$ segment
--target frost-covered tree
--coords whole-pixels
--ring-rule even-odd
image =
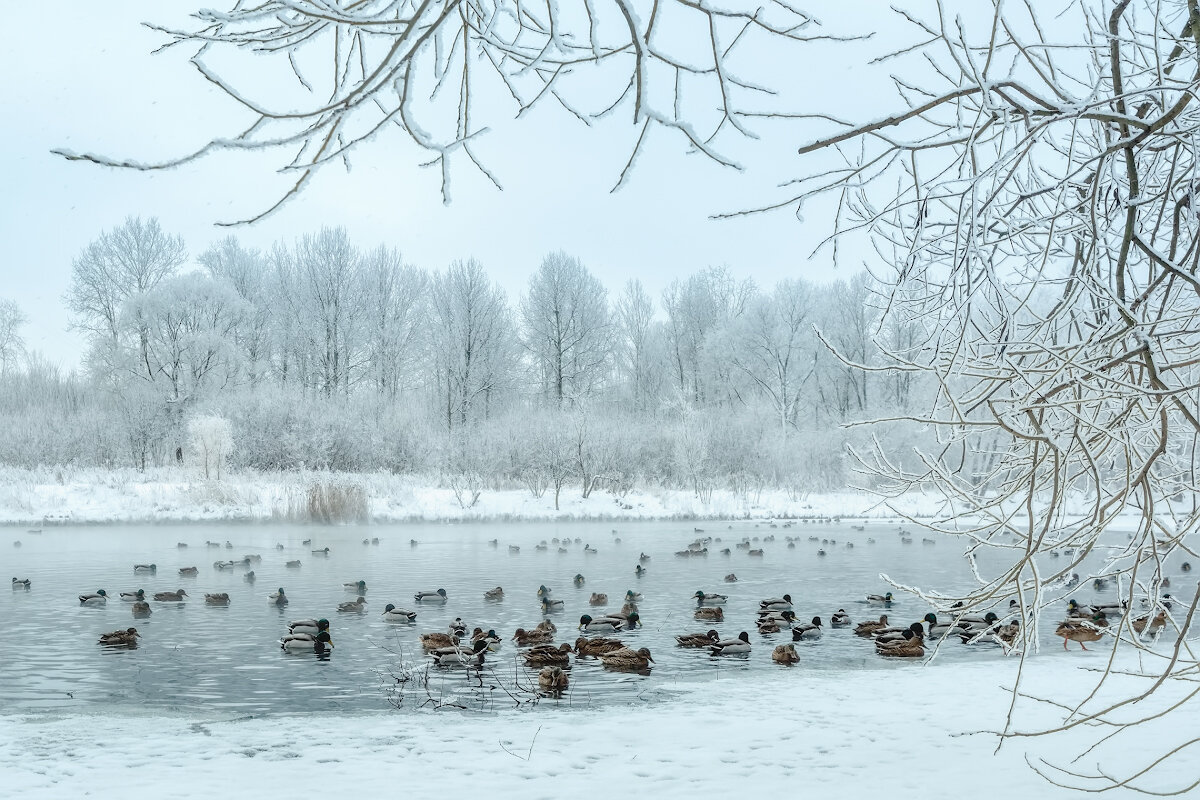
[[[586,400],[606,374],[611,347],[611,328],[605,287],[575,258],[560,251],[548,254],[530,280],[528,292],[520,303],[523,344],[532,361],[544,393],[557,405]]]
[[[211,246],[198,259],[213,278],[227,282],[247,305],[247,312],[237,328],[235,337],[241,352],[241,358],[248,383],[255,387],[269,374],[272,350],[271,328],[273,320],[272,302],[273,296],[268,267],[262,254],[256,249],[243,247],[235,237],[230,236]]]
[[[735,280],[727,268],[709,268],[684,280],[675,279],[663,293],[662,304],[667,316],[667,337],[676,390],[696,405],[726,399],[731,367],[723,353],[715,354],[711,351],[715,334],[740,316],[756,289],[752,280]]]
[[[656,322],[654,302],[638,279],[628,281],[614,308],[615,350],[618,374],[627,389],[632,407],[638,411],[645,411],[653,407],[661,389],[663,365],[663,336],[661,323]]]
[[[202,464],[205,479],[221,480],[221,471],[233,448],[233,433],[231,423],[223,417],[214,415],[201,415],[190,418],[187,425],[188,442],[191,452],[196,455]]]
[[[25,351],[25,345],[20,330],[28,320],[14,300],[0,300],[0,372],[6,372],[16,367],[18,361]]]
[[[423,322],[427,306],[428,276],[424,271],[403,263],[399,252],[381,245],[364,256],[361,276],[364,302],[363,321],[364,356],[370,376],[370,383],[378,393],[393,398],[414,381],[412,371],[421,360]]]

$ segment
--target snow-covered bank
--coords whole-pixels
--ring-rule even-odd
[[[756,798],[775,788],[801,790],[804,797],[1049,798],[1075,795],[1045,782],[1025,762],[1065,764],[1084,749],[1091,734],[1074,731],[1052,737],[1011,740],[995,754],[996,737],[982,732],[1003,727],[1017,662],[999,658],[983,665],[897,665],[897,669],[831,673],[782,668],[765,676],[663,687],[675,696],[649,704],[632,697],[630,707],[556,708],[548,701],[532,709],[486,713],[411,711],[354,716],[238,718],[209,715],[162,716],[53,714],[0,717],[0,762],[9,794],[27,799],[118,795],[124,798],[265,797],[313,789],[367,797],[426,796],[450,792],[526,798],[616,796],[678,797],[749,790]],[[1075,769],[1121,775],[1186,739],[1187,724],[1175,713],[1131,746],[1120,740],[1073,765]],[[1106,655],[1077,653],[1040,659],[1027,669],[1023,689],[1064,701],[1087,690],[1093,678],[1078,667],[1099,665]],[[1147,780],[1148,788],[1175,788],[1195,778],[1188,759],[1175,757]],[[1056,710],[1046,705],[1022,702],[1017,710],[1021,728],[1053,724]]]
[[[717,490],[705,501],[690,491],[658,488],[631,492],[620,498],[598,490],[585,500],[575,486],[563,490],[556,511],[552,490],[536,498],[526,489],[482,489],[474,504],[435,479],[385,474],[251,473],[232,475],[219,482],[196,479],[195,471],[163,469],[141,473],[131,470],[7,469],[0,471],[0,524],[123,522],[258,521],[308,519],[308,493],[314,484],[356,487],[367,497],[364,515],[377,522],[488,520],[603,520],[795,518],[895,516],[875,498],[860,492],[805,494],[776,489],[744,492]],[[913,516],[931,515],[937,509],[933,499],[914,495],[895,504]]]

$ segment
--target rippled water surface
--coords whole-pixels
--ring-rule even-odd
[[[0,595],[10,648],[0,681],[8,710],[110,705],[243,710],[250,713],[386,709],[387,672],[403,661],[421,661],[418,633],[443,630],[458,616],[471,627],[495,628],[507,642],[490,660],[500,674],[516,675],[516,647],[508,639],[517,627],[533,627],[542,617],[535,590],[548,585],[565,608],[552,616],[559,629],[556,642],[574,642],[579,615],[597,611],[587,603],[592,592],[608,593],[610,609],[618,609],[627,588],[642,592],[643,629],[620,635],[632,647],[650,647],[657,664],[649,676],[608,673],[588,658],[572,666],[572,702],[598,703],[638,696],[668,696],[676,682],[707,680],[736,671],[781,669],[770,661],[771,647],[790,640],[790,632],[760,637],[752,624],[759,599],[791,593],[801,619],[845,609],[857,623],[882,611],[865,603],[865,594],[886,591],[880,572],[904,583],[964,591],[973,583],[958,543],[947,539],[901,543],[896,525],[876,522],[857,532],[847,523],[771,528],[766,522],[699,523],[701,534],[688,522],[535,524],[497,523],[352,527],[209,525],[53,527],[40,532],[6,530],[6,572],[32,581],[32,590]],[[749,630],[755,650],[747,657],[719,657],[674,647],[673,634],[704,631],[711,625],[693,620],[695,590],[729,594],[725,623],[713,625],[727,638]],[[912,668],[877,658],[870,643],[844,630],[827,630],[820,641],[797,643],[802,670]],[[335,649],[329,659],[282,652],[277,643],[289,620],[322,616],[330,618]],[[183,588],[190,596],[182,603],[152,602],[152,617],[136,620],[117,594],[141,588],[152,593]],[[99,634],[132,625],[143,634],[136,650],[107,650],[96,645]],[[353,598],[343,583],[366,580],[368,604],[363,614],[337,613],[337,603]],[[929,609],[907,597],[886,611],[894,622],[915,622]],[[260,555],[254,584],[244,582],[245,567],[218,572],[213,561]],[[1003,658],[997,649],[951,646],[938,656],[950,660]],[[440,670],[430,691],[440,696],[463,688],[462,671]],[[705,557],[682,558],[673,554],[699,536],[721,537]],[[386,623],[380,616],[387,602],[419,612],[415,624]],[[718,551],[743,539],[772,536],[760,558],[737,548],[727,557]],[[414,591],[445,588],[450,600],[443,605],[414,604]],[[76,595],[102,588],[111,596],[104,608],[80,607]],[[291,603],[282,611],[269,603],[268,594],[282,585]],[[228,592],[229,607],[205,606],[204,592]],[[499,584],[506,592],[501,602],[486,601],[482,593]],[[156,575],[134,574],[134,563],[156,563]],[[1086,603],[1107,597],[1087,587],[1076,595]],[[642,551],[651,557],[641,579],[633,574]],[[198,577],[179,577],[178,569],[198,566]],[[572,585],[576,572],[587,577],[582,589]],[[303,562],[299,570],[284,567],[293,558]],[[722,581],[730,571],[740,578],[735,584]],[[327,557],[310,552],[328,546]],[[1047,645],[1060,643],[1047,631]]]

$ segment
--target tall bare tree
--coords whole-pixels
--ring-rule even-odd
[[[25,353],[25,344],[20,332],[21,327],[27,322],[27,318],[20,309],[16,302],[9,300],[0,300],[0,372],[4,372],[15,366],[17,361]]]

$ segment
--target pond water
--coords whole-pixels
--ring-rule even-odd
[[[389,671],[404,663],[422,663],[419,633],[444,630],[458,616],[470,627],[495,628],[506,642],[488,661],[500,676],[519,676],[513,630],[534,627],[543,617],[535,590],[544,583],[565,606],[551,617],[559,628],[555,642],[575,642],[579,615],[598,611],[587,603],[592,592],[606,592],[615,611],[628,588],[641,592],[642,629],[620,634],[627,645],[651,649],[656,664],[649,675],[608,673],[592,658],[573,663],[570,704],[669,700],[674,686],[744,671],[780,670],[769,658],[773,645],[791,641],[790,631],[760,637],[752,625],[759,599],[791,593],[801,620],[818,614],[828,627],[820,641],[797,643],[802,670],[895,670],[916,666],[882,659],[849,629],[828,630],[829,616],[844,607],[855,622],[877,618],[883,609],[865,604],[865,594],[887,592],[881,571],[898,581],[957,592],[973,585],[960,543],[942,538],[903,544],[896,525],[876,521],[857,531],[847,522],[772,528],[766,522],[734,522],[406,524],[353,527],[220,525],[68,526],[4,532],[21,547],[5,546],[6,573],[32,581],[31,590],[0,594],[12,655],[0,672],[0,691],[8,711],[60,708],[218,710],[255,714],[378,710],[388,708]],[[335,648],[328,659],[280,650],[278,640],[290,619],[328,617]],[[750,655],[717,657],[675,646],[673,635],[711,628],[730,638],[747,629],[755,646]],[[186,602],[151,602],[152,616],[136,620],[118,594],[140,588],[152,593],[185,588]],[[479,699],[460,670],[432,670],[431,696]],[[693,620],[695,590],[728,594],[725,623],[711,624]],[[142,635],[137,649],[119,650],[98,647],[99,634],[134,625]],[[998,648],[944,646],[939,660],[1003,659]],[[342,584],[362,580],[367,584],[365,613],[337,613],[337,603],[354,598]],[[893,623],[917,621],[929,609],[905,597],[886,610]],[[260,555],[254,584],[244,581],[245,567],[217,571],[213,561]],[[673,554],[701,535],[721,538],[704,557],[681,558]],[[388,602],[419,613],[413,624],[386,623],[380,615]],[[762,558],[737,548],[727,557],[718,551],[744,539],[774,535],[774,541],[758,541]],[[414,591],[444,588],[449,599],[444,605],[413,603]],[[102,588],[111,596],[104,607],[81,607],[76,595]],[[282,585],[291,601],[284,610],[271,605],[267,595]],[[205,606],[204,592],[228,592],[229,607]],[[1081,603],[1115,597],[1086,587],[1076,590]],[[485,601],[484,591],[500,584],[505,590],[502,602]],[[1052,654],[1061,641],[1043,626],[1043,646]],[[650,556],[644,577],[634,577],[641,552]],[[156,563],[154,575],[134,574],[138,563]],[[405,707],[416,707],[425,690],[405,698]],[[197,566],[197,577],[179,577],[179,568]],[[573,586],[576,572],[587,578],[584,587]],[[730,571],[740,578],[735,584],[722,581]]]

